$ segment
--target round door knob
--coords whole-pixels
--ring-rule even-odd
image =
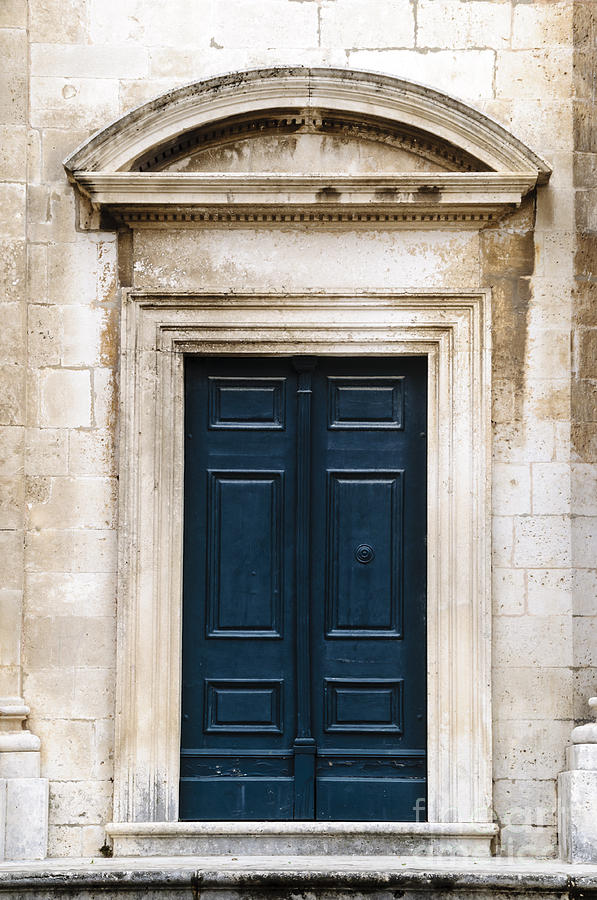
[[[371,562],[375,557],[375,553],[372,547],[368,544],[363,543],[357,546],[355,550],[355,557],[358,562],[362,564],[367,564]]]

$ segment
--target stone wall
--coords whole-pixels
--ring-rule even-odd
[[[597,687],[594,549],[589,551],[595,504],[595,317],[594,110],[595,15],[589,2],[566,0],[368,0],[366,16],[359,0],[169,0],[168,5],[145,0],[6,0],[0,7],[3,93],[0,103],[0,191],[4,211],[0,271],[4,301],[0,307],[0,464],[2,648],[0,694],[25,697],[32,710],[29,725],[42,741],[42,771],[50,780],[50,855],[95,855],[104,841],[103,823],[110,820],[114,706],[118,322],[119,284],[115,233],[78,230],[73,193],[60,162],[75,146],[120,113],[173,86],[224,71],[288,63],[373,69],[428,83],[479,107],[544,156],[555,169],[550,183],[500,226],[481,233],[482,271],[473,277],[494,291],[494,347],[494,802],[504,853],[551,855],[556,851],[555,783],[574,718],[584,717],[586,699]],[[228,278],[234,240],[228,250]]]

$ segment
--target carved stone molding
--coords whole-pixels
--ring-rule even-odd
[[[500,214],[518,204],[529,191],[548,180],[551,169],[546,163],[494,121],[457,100],[420,85],[372,73],[330,69],[287,68],[250,71],[200,82],[169,92],[122,117],[91,138],[66,160],[65,167],[81,198],[80,223],[85,227],[100,227],[99,211],[107,211],[115,224],[141,224],[172,212],[188,224],[201,225],[224,221],[246,223],[251,215],[274,217],[250,219],[254,225],[280,223],[285,215],[298,216],[301,224],[374,223],[415,227],[450,225],[479,228],[494,221]],[[310,174],[238,172],[161,172],[169,162],[203,148],[269,132],[279,134],[292,130],[346,135],[353,139],[388,143],[442,165],[446,171],[428,173],[380,171],[374,175]]]
[[[299,224],[372,223],[414,227],[453,225],[478,228],[497,220],[505,210],[519,205],[523,196],[532,189],[536,181],[535,174],[469,173],[397,173],[378,175],[347,176],[340,174],[315,175],[231,173],[102,173],[84,172],[77,175],[77,184],[95,208],[108,208],[115,220],[136,226],[163,221],[196,224],[229,222],[263,224],[295,222]]]
[[[115,823],[176,822],[178,818],[182,583],[184,354],[317,355],[427,355],[429,368],[428,451],[428,695],[429,823],[483,825],[473,833],[487,850],[495,829],[491,825],[490,611],[489,563],[490,341],[489,299],[487,293],[404,294],[188,294],[127,291],[124,298],[122,330],[120,496],[120,567],[117,679],[117,732],[115,766]]]

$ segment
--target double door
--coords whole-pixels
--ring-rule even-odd
[[[408,821],[425,819],[426,775],[426,358],[187,358],[185,372],[185,518],[180,819],[187,820],[290,819]]]

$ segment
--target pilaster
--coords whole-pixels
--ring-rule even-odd
[[[576,727],[572,732],[572,745],[567,750],[567,771],[561,773],[558,780],[559,828],[561,857],[569,862],[582,863],[597,863],[597,721]],[[588,702],[593,714],[597,716],[597,697],[592,697]]]

